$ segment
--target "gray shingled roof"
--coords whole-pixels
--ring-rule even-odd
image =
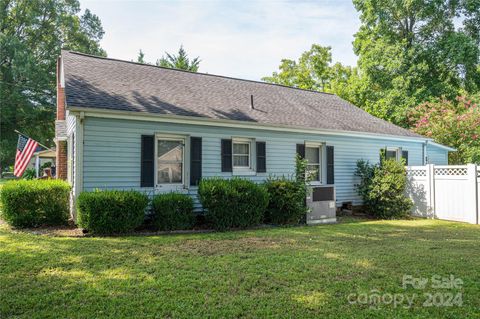
[[[68,51],[62,51],[65,79],[67,107],[80,107],[187,116],[254,122],[273,125],[287,125],[296,127],[359,132],[415,137],[419,135],[377,118],[335,95],[304,90],[266,83],[206,74],[195,73],[105,58],[96,57]],[[254,110],[251,109],[251,95],[254,99]]]

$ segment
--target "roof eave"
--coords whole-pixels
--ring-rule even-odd
[[[131,119],[147,121],[153,121],[213,126],[235,127],[239,128],[294,132],[295,133],[308,133],[330,135],[339,135],[355,137],[361,136],[369,138],[424,142],[433,142],[431,138],[421,137],[383,134],[366,132],[322,129],[278,124],[261,124],[257,122],[253,122],[223,119],[215,119],[203,117],[184,116],[168,114],[161,114],[137,112],[83,107],[67,106],[67,109],[74,114],[78,114],[83,113],[84,116],[124,119]]]
[[[454,148],[438,143],[434,142],[433,140],[429,140],[428,143],[430,145],[432,145],[436,147],[444,149],[448,151],[458,151],[456,150],[458,149]]]

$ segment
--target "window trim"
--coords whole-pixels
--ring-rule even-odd
[[[251,162],[251,155],[252,151],[251,150],[252,146],[250,141],[249,141],[232,140],[232,169],[241,169],[239,170],[246,169],[251,169],[252,167]],[[234,160],[235,156],[240,156],[244,157],[247,156],[248,158],[248,165],[246,166],[235,166],[235,162]],[[235,144],[240,145],[246,145],[248,146],[248,150],[247,154],[237,154],[234,152],[234,148]]]
[[[232,150],[231,148],[232,156],[232,175],[237,176],[252,176],[257,174],[255,164],[255,147],[253,147],[255,140],[254,138],[238,137],[231,137],[232,145]],[[235,155],[233,149],[235,144],[249,144],[249,155],[248,153],[249,166],[234,166],[234,157]]]
[[[159,188],[165,189],[166,188],[172,188],[177,189],[181,187],[184,188],[186,184],[185,184],[188,177],[187,163],[186,162],[188,146],[187,144],[188,136],[182,135],[165,134],[161,133],[155,134],[154,151],[154,188],[158,189]],[[182,141],[183,145],[182,160],[182,181],[179,183],[158,183],[158,142],[159,140]]]
[[[305,160],[306,158],[307,148],[318,148],[319,152],[319,164],[318,162],[319,169],[319,173],[318,171],[319,176],[318,180],[314,180],[310,181],[310,185],[316,186],[325,184],[324,178],[326,178],[326,172],[325,174],[324,170],[326,167],[325,162],[326,164],[326,161],[324,157],[326,156],[326,151],[324,150],[325,144],[326,143],[318,142],[305,142]],[[317,165],[315,164],[310,164],[313,165]]]
[[[391,151],[395,152],[395,160],[398,161],[399,161],[399,153],[400,155],[400,159],[401,157],[401,148],[397,147],[388,147],[386,148],[385,159],[387,159],[387,152],[393,152]]]
[[[408,153],[408,149],[405,149],[401,147],[387,147],[383,149],[387,151],[394,151],[396,154],[395,160],[397,161],[401,161],[402,159],[402,151],[407,151]],[[386,152],[385,154],[385,160],[386,158]]]

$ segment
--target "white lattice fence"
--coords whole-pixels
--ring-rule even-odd
[[[407,193],[414,203],[413,214],[418,216],[450,220],[466,222],[475,224],[479,223],[480,191],[480,168],[475,165],[455,166],[436,166],[431,164],[424,166],[412,166],[407,168],[407,176],[408,180]]]

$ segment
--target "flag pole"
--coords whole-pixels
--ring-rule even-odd
[[[48,147],[42,144],[37,141],[38,145],[39,145],[51,151],[54,151],[49,147]],[[16,133],[27,137],[30,138],[28,135],[22,133],[15,129],[14,132]]]

